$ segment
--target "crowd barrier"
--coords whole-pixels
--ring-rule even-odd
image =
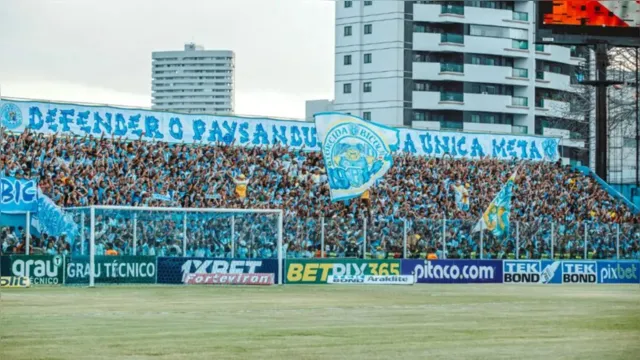
[[[394,259],[372,260],[349,258],[336,259],[286,259],[283,268],[283,281],[287,284],[327,284],[332,277],[357,276],[413,276],[417,284],[439,283],[444,284],[485,283],[552,284],[640,284],[640,261],[540,260],[432,260]],[[278,259],[242,259],[194,258],[138,256],[96,256],[94,263],[95,284],[192,284],[196,283],[219,284],[256,284],[277,283]],[[0,256],[0,277],[29,277],[31,285],[85,285],[89,283],[90,260],[88,256],[35,255]]]

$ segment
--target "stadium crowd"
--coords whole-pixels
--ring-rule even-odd
[[[321,153],[283,147],[251,148],[222,144],[174,144],[108,138],[53,136],[25,132],[2,137],[0,167],[9,176],[38,179],[42,191],[62,207],[80,207],[92,205],[119,205],[158,207],[265,209],[284,209],[284,244],[289,257],[319,257],[322,233],[327,256],[366,256],[380,258],[401,256],[405,233],[409,256],[420,257],[433,253],[442,258],[479,258],[481,250],[484,258],[541,258],[555,258],[580,258],[584,257],[585,233],[588,239],[586,256],[596,258],[615,258],[618,228],[620,232],[620,257],[640,259],[640,220],[625,205],[609,196],[594,180],[558,163],[520,163],[486,158],[470,161],[448,157],[430,158],[401,154],[394,157],[394,165],[381,182],[359,199],[346,202],[331,202]],[[277,216],[271,214],[241,213],[232,217],[227,213],[183,213],[101,210],[96,213],[96,254],[134,254],[165,256],[197,256],[276,257]],[[510,235],[502,240],[484,231],[481,249],[480,235],[471,231],[481,214],[518,165],[522,165],[517,175],[512,206]],[[36,251],[49,254],[86,253],[87,225],[79,239],[57,238],[43,234],[33,237],[32,244]],[[24,252],[24,229],[4,227],[0,235],[1,252]],[[466,187],[469,197],[469,209],[462,209],[455,201],[454,185]],[[75,212],[76,222],[80,224],[80,212]],[[137,244],[133,244],[135,223]]]

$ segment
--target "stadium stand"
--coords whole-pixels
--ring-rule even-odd
[[[363,218],[367,219],[367,255],[374,258],[401,257],[405,225],[410,256],[423,258],[433,253],[440,257],[457,258],[479,258],[479,237],[471,232],[480,215],[518,164],[487,158],[477,161],[397,155],[387,176],[363,198],[346,202],[331,203],[321,153],[280,147],[256,148],[221,145],[173,145],[161,142],[129,141],[111,138],[45,136],[26,132],[6,136],[1,147],[0,166],[8,176],[37,178],[44,193],[62,207],[97,205],[164,206],[214,208],[282,208],[285,212],[285,241],[288,257],[315,257],[320,255],[320,226],[325,225],[325,248],[327,256],[360,256],[364,237]],[[623,203],[612,198],[591,178],[559,163],[523,163],[514,193],[511,234],[507,239],[497,239],[487,232],[484,236],[484,258],[513,258],[517,252],[515,237],[519,238],[520,258],[551,258],[551,237],[555,242],[553,258],[583,258],[585,232],[588,239],[588,258],[602,259],[616,257],[616,232],[620,230],[620,257],[640,259],[640,222]],[[154,222],[139,222],[138,227],[138,254],[162,256],[182,255],[179,219],[159,218]],[[223,256],[229,252],[230,234],[227,222],[190,219],[187,252],[189,256]],[[236,257],[276,257],[274,245],[267,235],[272,230],[267,223],[246,218],[238,225]],[[105,216],[98,219],[96,254],[111,253],[130,254],[132,246],[131,219]],[[80,253],[83,247],[77,241],[72,247],[66,239],[39,234],[33,237],[34,252],[50,254]],[[0,234],[1,251],[6,254],[24,252],[24,230],[5,226]],[[457,180],[466,185],[470,198],[470,208],[465,212],[456,205],[452,186]],[[157,198],[153,194],[168,194],[170,199]],[[446,251],[441,241],[443,234],[446,239]]]

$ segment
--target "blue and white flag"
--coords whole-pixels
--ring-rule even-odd
[[[470,206],[469,201],[469,193],[465,185],[460,184],[459,182],[455,182],[457,183],[453,186],[455,194],[455,201],[457,206],[459,210],[465,211],[469,211]]]
[[[0,177],[0,206],[3,212],[12,213],[38,212],[38,186],[36,180],[29,180],[17,179],[13,177]]]
[[[509,233],[509,227],[510,223],[509,219],[511,210],[511,200],[512,196],[518,169],[516,169],[513,174],[508,180],[501,190],[490,204],[474,228],[473,232],[481,231],[486,229],[492,232],[495,236],[500,237],[507,236]]]
[[[387,172],[393,166],[392,152],[396,150],[399,140],[399,130],[367,121],[351,115],[336,113],[322,113],[314,115],[315,121],[330,187],[330,193],[332,201],[346,200],[360,196]]]

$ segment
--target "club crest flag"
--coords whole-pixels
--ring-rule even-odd
[[[392,153],[396,150],[399,140],[399,130],[370,122],[351,115],[336,113],[321,113],[314,115],[317,132],[320,142],[330,188],[330,193],[332,201],[346,200],[360,196],[364,193],[377,181],[382,178],[393,165]]]
[[[517,168],[501,190],[485,211],[473,230],[473,232],[481,231],[486,229],[492,232],[495,236],[500,237],[507,236],[509,233],[509,220],[511,209],[511,200],[517,174]]]

